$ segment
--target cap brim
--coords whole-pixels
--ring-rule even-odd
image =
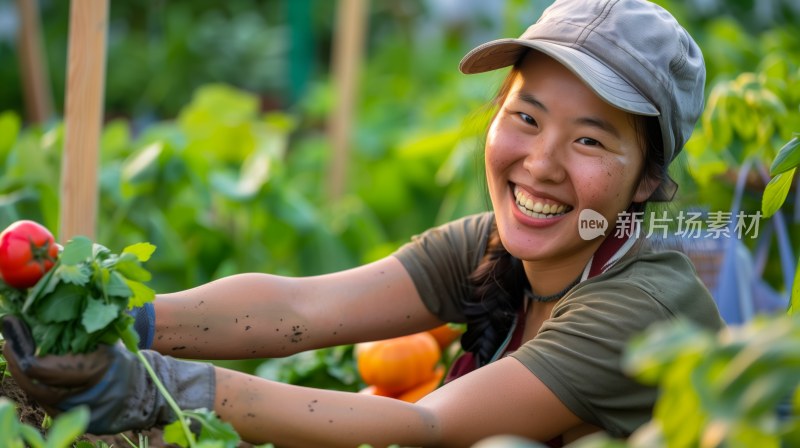
[[[480,45],[465,55],[460,64],[460,70],[466,74],[479,73],[514,65],[527,49],[538,50],[560,62],[578,77],[600,97],[610,104],[625,111],[639,115],[658,116],[660,111],[634,87],[601,62],[589,55],[573,48],[551,42],[519,39],[500,39]]]

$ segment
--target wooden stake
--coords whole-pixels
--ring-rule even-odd
[[[65,242],[74,236],[81,235],[94,239],[97,212],[98,182],[99,139],[102,124],[105,71],[108,0],[71,0],[65,106],[65,130],[61,177],[61,195],[59,240]]]
[[[18,50],[27,119],[30,123],[39,124],[44,123],[53,116],[52,93],[49,78],[46,58],[44,54],[39,14],[38,0],[17,0],[20,22],[18,44]]]
[[[332,56],[332,66],[337,102],[329,122],[329,132],[333,150],[328,181],[330,198],[338,199],[345,193],[351,129],[357,94],[358,77],[363,50],[364,38],[367,22],[368,0],[339,0]]]

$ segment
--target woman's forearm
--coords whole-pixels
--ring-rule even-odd
[[[235,359],[285,356],[311,349],[393,337],[432,328],[442,323],[424,305],[410,277],[398,260],[392,256],[373,263],[349,270],[320,276],[298,278],[261,274],[242,274],[224,278],[192,289],[158,296],[154,303],[156,328],[153,349],[175,357],[201,359]]]
[[[158,296],[154,304],[156,312],[156,328],[152,349],[172,356],[197,359],[234,359],[285,356],[309,348],[307,342],[308,324],[295,307],[297,300],[291,300],[293,293],[293,279],[263,274],[242,274],[229,277],[187,290]]]
[[[390,398],[345,392],[315,389],[278,383],[253,377],[242,373],[216,367],[216,382],[215,410],[222,419],[232,424],[244,439],[253,443],[273,443],[282,447],[335,446],[352,447],[367,443],[376,447],[397,444],[404,446],[435,446],[440,434],[438,421],[432,412],[422,407]]]

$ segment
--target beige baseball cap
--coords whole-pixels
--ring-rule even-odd
[[[704,102],[705,65],[700,48],[687,32],[668,11],[657,5],[643,0],[559,0],[546,9],[540,18],[519,37],[494,40],[474,48],[461,60],[460,69],[465,74],[479,73],[513,65],[530,49],[538,50],[559,61],[587,84],[600,97],[613,106],[634,114],[658,117],[663,141],[665,162],[670,163],[681,150],[691,134],[702,111]]]

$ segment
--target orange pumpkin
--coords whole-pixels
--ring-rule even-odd
[[[358,371],[366,384],[378,386],[389,393],[399,393],[407,390],[432,378],[435,374],[435,367],[439,360],[441,352],[435,338],[427,332],[420,332],[414,334],[390,339],[356,344],[355,351]]]
[[[441,350],[443,350],[451,345],[454,341],[460,337],[463,331],[461,328],[449,324],[445,324],[428,331],[436,340]]]
[[[430,379],[416,386],[409,390],[402,393],[396,397],[401,400],[414,403],[431,392],[438,388],[445,373],[445,368],[440,365],[435,370],[434,376]]]

